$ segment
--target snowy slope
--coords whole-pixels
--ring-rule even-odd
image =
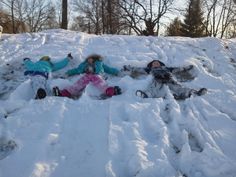
[[[98,36],[62,30],[51,30],[38,33],[11,35],[3,34],[0,45],[0,116],[0,140],[10,139],[17,143],[17,148],[5,158],[0,161],[0,177],[134,177],[236,177],[236,115],[235,111],[236,103],[236,39],[222,40],[211,38],[192,39],[188,38],[117,36],[106,35]],[[204,96],[191,98],[184,101],[176,101],[167,89],[168,99],[142,99],[135,96],[135,90],[144,88],[152,77],[149,76],[135,80],[128,76],[122,77],[109,77],[107,81],[111,85],[119,85],[124,90],[124,94],[105,100],[96,100],[90,96],[95,89],[89,85],[80,99],[74,100],[50,96],[43,100],[31,100],[31,93],[28,81],[23,76],[22,58],[29,57],[35,61],[44,55],[49,55],[56,60],[64,57],[71,51],[74,59],[67,68],[52,74],[54,78],[50,86],[57,85],[62,87],[75,81],[78,76],[64,80],[59,78],[67,69],[75,67],[89,54],[96,53],[103,55],[105,63],[121,69],[123,65],[144,66],[153,59],[159,59],[169,66],[181,66],[192,64],[197,68],[197,78],[190,82],[181,83],[189,87],[198,89],[205,86],[210,91]],[[2,118],[7,115],[7,119]]]

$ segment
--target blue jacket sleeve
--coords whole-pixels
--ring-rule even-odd
[[[69,59],[67,58],[64,59],[58,62],[54,63],[51,64],[53,64],[52,67],[52,71],[56,71],[61,69],[65,67],[65,65],[66,67],[69,62]]]
[[[78,67],[67,71],[66,74],[70,76],[83,73],[84,71],[84,70],[86,63],[84,62],[82,63],[78,66]]]
[[[30,60],[25,60],[24,63],[25,68],[28,70],[29,70],[34,67],[34,65],[35,63]]]
[[[104,64],[103,65],[104,72],[109,73],[107,74],[118,75],[119,71],[118,69],[110,67]]]

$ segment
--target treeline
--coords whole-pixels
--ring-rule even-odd
[[[5,34],[6,33],[36,32],[47,29],[60,28],[85,32],[93,34],[124,34],[129,35],[134,34],[138,35],[155,36],[163,35],[170,36],[202,37],[207,36],[223,38],[231,38],[236,37],[236,3],[232,0],[187,0],[183,5],[179,6],[180,0],[57,0],[56,3],[51,1],[33,0],[1,0],[0,5],[0,25],[3,26]]]

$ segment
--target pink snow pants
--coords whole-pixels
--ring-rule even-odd
[[[102,92],[105,93],[105,92],[108,87],[108,86],[105,81],[100,75],[90,74],[84,74],[80,79],[71,86],[69,86],[62,90],[67,90],[71,95],[72,96],[78,96],[82,93],[81,92],[90,82],[97,88]]]

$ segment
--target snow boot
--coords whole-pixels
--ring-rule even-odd
[[[136,92],[136,96],[138,96],[142,98],[148,98],[148,95],[144,92],[140,90],[137,90]]]
[[[191,96],[191,92],[189,95],[179,94],[181,95],[173,94],[175,100],[185,100],[185,99],[190,97]]]
[[[198,96],[199,96],[203,95],[207,93],[207,89],[206,88],[202,88],[194,93]]]
[[[61,95],[60,91],[58,87],[53,87],[53,95],[56,96],[61,96]]]
[[[72,96],[70,92],[67,92],[69,91],[65,89],[61,90],[57,87],[53,87],[53,94],[54,96],[65,97],[72,98]]]
[[[114,86],[114,95],[118,95],[122,94],[122,91],[120,87],[118,86]]]
[[[112,87],[108,87],[105,92],[105,94],[109,97],[111,97],[115,95],[119,95],[123,92],[121,92],[121,88],[119,86],[116,86]]]
[[[195,67],[193,65],[189,65],[189,66],[184,67],[183,71],[189,71],[193,69]]]
[[[36,95],[35,99],[42,99],[46,97],[46,95],[47,95],[45,90],[41,88],[40,87],[37,91],[37,95]]]

